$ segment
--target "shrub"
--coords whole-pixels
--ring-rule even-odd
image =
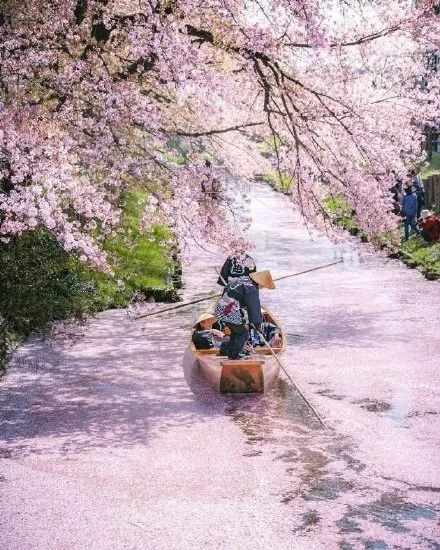
[[[70,267],[70,258],[68,254],[51,234],[45,230],[40,229],[14,237],[8,244],[0,243],[0,269],[2,280],[0,287],[0,364],[5,360],[14,343],[34,332],[45,332],[52,321],[72,317],[82,318],[87,310],[87,292],[80,278]]]

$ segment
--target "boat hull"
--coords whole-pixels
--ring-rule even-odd
[[[254,353],[249,358],[237,360],[230,360],[225,356],[218,356],[218,349],[196,350],[192,343],[191,349],[200,366],[200,370],[216,391],[220,393],[261,393],[269,391],[278,375],[280,368],[277,358],[285,351],[286,345],[283,331],[281,331],[282,339],[282,347],[274,349],[275,358],[268,347],[256,348]],[[279,324],[272,315],[267,312],[269,319],[279,326]]]

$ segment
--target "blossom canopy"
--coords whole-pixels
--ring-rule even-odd
[[[260,164],[290,178],[293,201],[307,219],[325,228],[329,220],[322,203],[325,197],[341,195],[355,211],[360,228],[369,238],[397,228],[389,191],[395,174],[405,174],[407,158],[421,159],[424,129],[438,123],[438,76],[429,63],[438,47],[439,20],[431,3],[404,0],[75,0],[4,0],[0,5],[0,236],[3,240],[42,225],[55,234],[67,250],[73,250],[99,267],[106,264],[98,239],[118,226],[120,195],[132,186],[146,186],[150,197],[143,219],[146,230],[154,222],[169,224],[182,239],[191,236],[206,242],[212,241],[238,249],[245,245],[237,226],[246,226],[246,183]],[[270,162],[262,158],[257,141],[270,148]]]

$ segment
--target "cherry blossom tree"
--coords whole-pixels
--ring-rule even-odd
[[[292,200],[307,220],[328,229],[328,216],[323,207],[323,198],[341,194],[355,211],[360,228],[370,237],[397,228],[388,190],[392,183],[391,170],[404,175],[406,158],[421,158],[424,126],[438,123],[438,76],[428,68],[425,57],[438,48],[439,22],[430,2],[417,3],[407,0],[4,0],[0,4],[0,233],[3,240],[42,225],[54,233],[67,249],[104,268],[106,261],[100,249],[99,238],[118,227],[120,194],[132,186],[146,186],[151,196],[145,212],[145,229],[153,222],[167,223],[182,237],[191,236],[204,243],[214,241],[237,249],[245,245],[237,226],[246,225],[246,181],[260,160],[252,138],[256,136],[272,145],[274,169],[293,178]],[[223,160],[221,166],[206,161],[212,157]]]

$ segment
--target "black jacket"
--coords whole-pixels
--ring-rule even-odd
[[[251,273],[256,271],[256,266],[254,260],[250,256],[246,254],[243,258],[231,256],[227,258],[221,270],[217,283],[225,287],[225,282],[230,283],[229,279],[233,279],[238,278],[243,276],[247,276]]]
[[[250,325],[251,324],[257,325],[262,323],[261,306],[258,286],[248,277],[242,277],[236,281],[230,284],[226,287],[225,292],[231,297],[238,301],[241,309],[246,309]]]

